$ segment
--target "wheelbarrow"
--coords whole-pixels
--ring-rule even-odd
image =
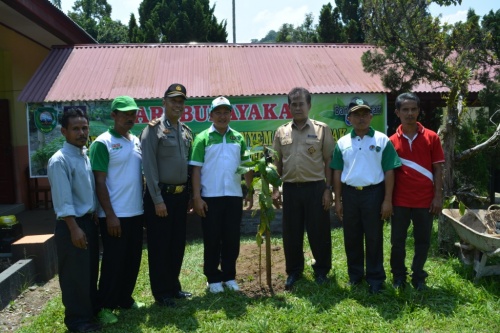
[[[496,256],[500,256],[500,234],[488,233],[487,226],[482,222],[489,210],[472,209],[468,209],[465,214],[461,216],[458,209],[443,209],[442,212],[448,219],[454,228],[461,240],[461,242],[455,244],[460,250],[460,258],[464,264],[468,265],[473,264],[473,268],[476,273],[474,280],[475,283],[480,277],[494,275],[500,275],[500,265],[487,265],[488,259]]]

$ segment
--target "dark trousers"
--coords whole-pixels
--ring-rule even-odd
[[[344,244],[346,253],[349,279],[354,282],[360,281],[364,275],[365,248],[366,246],[366,281],[371,285],[379,285],[387,278],[383,266],[383,224],[380,213],[385,191],[384,184],[361,190],[345,185],[342,186],[343,215],[343,222]]]
[[[205,218],[202,218],[202,225],[204,248],[204,273],[207,278],[208,283],[217,283],[223,281],[227,281],[234,280],[236,275],[236,261],[239,255],[240,241],[240,226],[242,218],[243,201],[241,197],[223,196],[225,197],[205,197],[201,198],[208,204],[208,210]]]
[[[121,237],[111,237],[108,232],[105,218],[100,218],[99,221],[103,250],[99,283],[98,297],[100,307],[105,308],[114,309],[119,307],[124,308],[130,308],[134,302],[132,295],[136,282],[140,267],[142,252],[143,228],[143,215],[132,217],[120,218],[121,230]]]
[[[413,273],[412,278],[413,282],[424,281],[428,274],[424,270],[424,265],[427,259],[429,248],[433,221],[433,217],[428,208],[412,208],[395,206],[391,226],[391,257],[390,261],[393,277],[395,279],[406,279],[407,269],[405,265],[406,249],[406,242],[408,230],[411,221],[413,221],[414,255],[411,268]]]
[[[322,199],[325,189],[325,181],[317,181],[319,182],[297,183],[283,183],[283,219],[282,223],[284,251],[286,263],[286,272],[288,275],[297,274],[302,274],[304,267],[304,259],[303,246],[304,230],[306,230],[311,250],[316,262],[313,266],[315,274],[327,275],[331,268],[331,241],[330,218],[329,211],[324,211],[322,203]]]
[[[186,236],[186,222],[189,197],[187,190],[179,194],[163,194],[163,198],[167,208],[168,217],[160,217],[155,214],[155,206],[147,189],[146,188],[144,199],[144,206],[146,217],[147,241],[150,282],[153,296],[157,300],[174,297],[181,289],[179,277],[185,250]]]
[[[58,259],[59,280],[62,296],[62,301],[65,308],[65,316],[64,321],[66,325],[70,330],[83,323],[92,321],[98,310],[97,303],[97,286],[99,257],[98,234],[98,228],[90,216],[90,214],[80,218],[76,218],[76,222],[85,234],[87,241],[87,249],[81,249],[74,246],[71,239],[71,235],[65,221],[57,220],[54,234]]]

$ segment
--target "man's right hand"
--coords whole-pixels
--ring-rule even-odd
[[[279,188],[273,188],[272,196],[273,204],[277,210],[281,208],[281,202],[282,204],[281,198],[281,194],[279,190]]]
[[[162,203],[155,204],[155,211],[157,216],[162,217],[167,217],[168,215],[167,209],[165,204],[164,202],[160,202]]]
[[[86,236],[82,229],[78,227],[74,228],[75,229],[70,230],[71,238],[73,245],[78,248],[83,249],[87,249],[87,241]]]

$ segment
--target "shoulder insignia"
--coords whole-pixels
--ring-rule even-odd
[[[186,124],[182,123],[181,122],[181,126],[189,132],[192,133],[192,131]]]
[[[157,126],[155,125],[159,124],[161,119],[160,118],[156,118],[152,120],[147,124],[150,126]]]

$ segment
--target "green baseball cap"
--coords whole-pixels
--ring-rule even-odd
[[[113,101],[111,105],[111,110],[114,111],[116,110],[125,112],[128,111],[138,110],[139,109],[136,103],[132,97],[128,96],[117,96]]]

